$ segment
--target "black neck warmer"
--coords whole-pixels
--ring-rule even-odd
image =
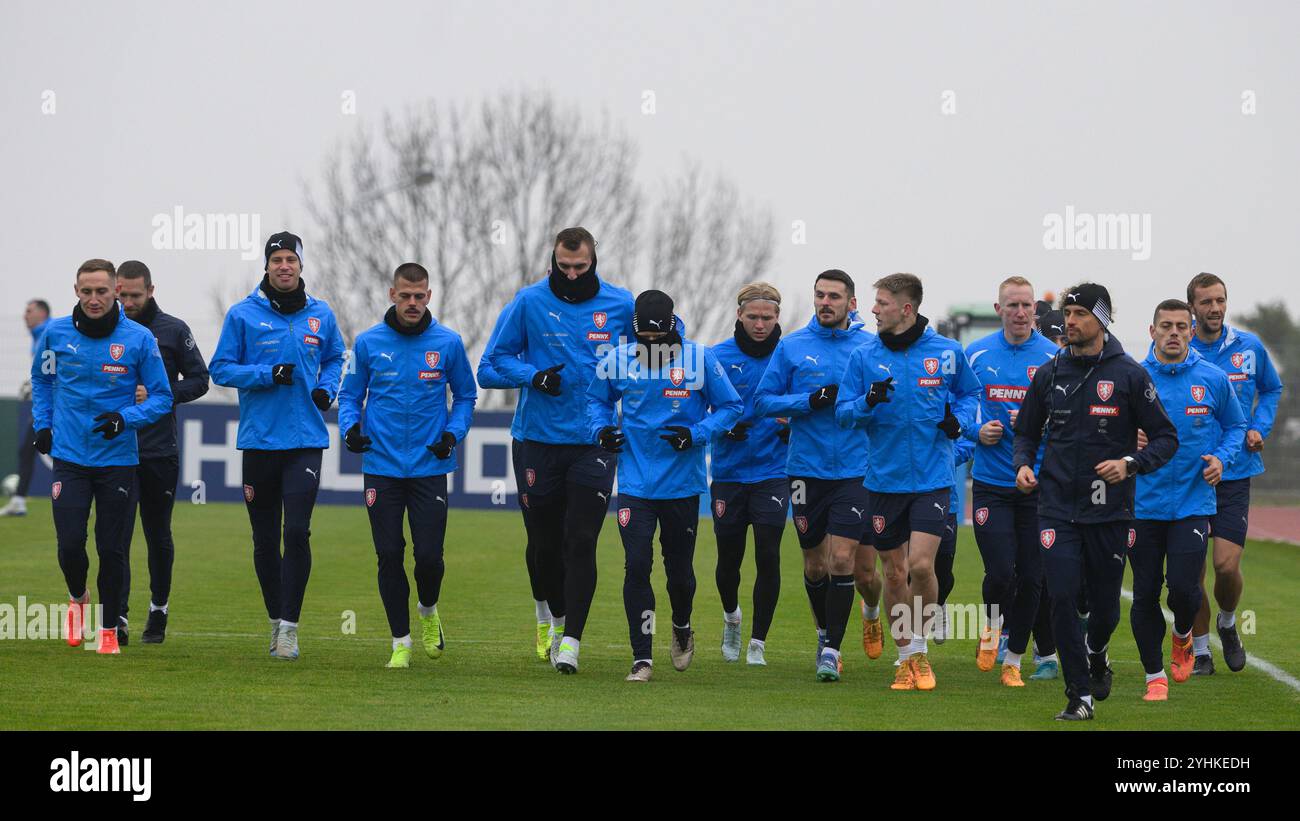
[[[106,313],[98,318],[88,317],[83,311],[79,302],[74,308],[72,314],[74,325],[79,332],[88,337],[96,339],[104,338],[113,333],[119,323],[119,307],[116,299]]]
[[[149,328],[159,313],[159,309],[154,299],[150,298],[139,314],[133,321],[134,321]]]
[[[389,308],[384,317],[384,323],[400,334],[414,336],[422,334],[430,326],[432,319],[431,313],[426,309],[420,320],[413,326],[403,325],[398,318],[395,304]]]
[[[740,320],[736,320],[734,337],[739,348],[746,355],[753,358],[762,358],[771,354],[779,340],[781,335],[781,329],[779,324],[775,325],[772,331],[766,339],[760,342],[752,340],[745,331]]]
[[[264,275],[260,288],[267,297],[272,307],[278,312],[285,315],[296,313],[304,308],[306,304],[305,282],[301,277],[295,291],[285,293],[276,289],[270,284],[269,275]]]
[[[552,257],[549,278],[549,287],[555,296],[567,303],[580,303],[592,298],[598,293],[600,284],[596,272],[597,257],[593,251],[591,267],[587,271],[573,280],[569,280],[559,268],[553,252]]]
[[[879,336],[880,340],[889,350],[897,352],[905,349],[914,343],[920,338],[928,324],[928,318],[918,314],[916,321],[912,327],[900,334],[881,332]]]

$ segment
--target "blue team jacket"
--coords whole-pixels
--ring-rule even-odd
[[[787,476],[832,479],[858,478],[864,475],[867,465],[868,439],[861,430],[842,429],[836,422],[834,406],[812,412],[808,396],[819,387],[838,383],[840,397],[844,393],[843,377],[850,354],[877,338],[863,329],[863,323],[851,320],[848,329],[829,329],[822,326],[815,315],[805,327],[781,338],[774,350],[754,397],[755,413],[763,417],[790,417],[791,433],[786,466]]]
[[[958,342],[939,335],[928,326],[918,340],[907,348],[894,353],[875,337],[869,343],[852,352],[835,408],[837,421],[844,427],[864,426],[871,440],[883,450],[868,462],[864,486],[877,493],[914,493],[952,487],[953,443],[936,425],[943,417],[946,402],[964,430],[975,423],[981,387]],[[889,401],[868,409],[864,400],[871,383],[892,376],[894,388]]]
[[[474,376],[460,335],[434,320],[421,335],[402,335],[382,321],[361,333],[355,341],[352,363],[339,394],[339,429],[344,435],[355,423],[362,422],[362,434],[371,438],[371,449],[362,455],[364,473],[397,478],[410,478],[441,475],[456,470],[458,446],[447,459],[438,459],[426,446],[437,443],[445,430],[455,435],[458,445],[465,441],[477,396]],[[447,405],[448,387],[453,398],[449,415]]]
[[[963,437],[975,445],[974,463],[971,473],[973,479],[990,485],[1009,488],[1015,486],[1015,472],[1012,468],[1014,421],[1037,368],[1048,362],[1059,348],[1035,330],[1025,342],[1017,345],[1008,342],[1000,329],[970,344],[966,350],[967,359],[982,388],[979,409],[976,422],[963,430]],[[988,447],[979,443],[979,427],[992,420],[1001,421],[1004,433],[997,444]]]
[[[623,341],[632,341],[631,323],[634,301],[631,292],[601,280],[596,296],[572,305],[553,295],[546,278],[521,290],[501,314],[482,359],[508,387],[521,389],[511,432],[514,438],[556,444],[590,444],[585,415],[587,392],[599,359]],[[531,388],[532,379],[537,372],[562,363],[560,396],[551,396]],[[480,375],[487,375],[480,365]]]
[[[1225,325],[1219,339],[1212,343],[1205,343],[1193,335],[1191,347],[1226,373],[1238,399],[1249,430],[1257,430],[1267,439],[1272,429],[1282,391],[1282,383],[1266,349],[1256,335]],[[1262,453],[1247,452],[1243,442],[1242,451],[1230,469],[1225,469],[1224,480],[1244,479],[1264,472]]]
[[[733,427],[745,407],[712,351],[686,339],[681,345],[681,358],[661,367],[644,368],[635,355],[635,343],[620,345],[603,357],[589,385],[586,442],[596,442],[598,430],[609,425],[619,425],[626,437],[618,467],[618,493],[652,499],[678,499],[707,492],[705,445],[717,434]],[[662,438],[665,424],[689,427],[694,446],[686,451],[676,451]],[[615,404],[622,400],[621,423],[616,415]]]
[[[1202,477],[1206,465],[1201,455],[1214,455],[1223,463],[1225,477],[1231,464],[1243,453],[1246,421],[1226,374],[1191,348],[1182,363],[1168,364],[1158,362],[1152,349],[1142,363],[1156,388],[1162,405],[1177,430],[1178,447],[1172,459],[1157,471],[1137,476],[1135,518],[1170,521],[1196,516],[1212,516],[1216,511],[1216,491]]]
[[[138,465],[137,431],[163,417],[172,409],[173,397],[156,340],[148,329],[126,318],[119,305],[119,323],[109,336],[95,339],[78,332],[71,316],[50,320],[37,345],[31,371],[33,427],[36,431],[52,429],[52,457],[87,467]],[[99,414],[114,411],[122,414],[127,430],[110,441],[91,429],[102,423],[93,421]],[[143,403],[135,404],[135,385],[144,385],[149,396]]]
[[[322,415],[310,397],[315,388],[323,388],[332,399],[337,396],[345,349],[334,315],[326,302],[309,296],[303,309],[288,316],[273,310],[259,286],[227,312],[217,348],[208,366],[212,383],[239,389],[240,417],[237,441],[238,449],[287,450],[301,448],[327,448],[330,440]],[[293,385],[276,385],[271,377],[273,364],[294,363]]]
[[[759,415],[755,408],[755,396],[759,382],[771,358],[771,354],[763,357],[751,357],[742,351],[733,337],[713,346],[711,350],[744,403],[740,422],[751,422],[746,440],[738,442],[727,440],[720,434],[715,436],[710,443],[712,480],[716,482],[752,483],[786,476],[787,446],[778,436],[782,426],[772,418]]]

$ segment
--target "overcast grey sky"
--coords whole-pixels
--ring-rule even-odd
[[[927,291],[922,313],[938,318],[953,302],[992,301],[999,279],[1012,271],[1055,291],[1084,276],[1108,284],[1116,300],[1118,336],[1140,357],[1151,307],[1203,269],[1224,274],[1237,313],[1259,300],[1286,298],[1294,311],[1300,216],[1300,52],[1294,46],[1300,13],[1296,3],[1092,3],[478,2],[261,3],[7,3],[0,38],[3,184],[0,189],[5,304],[0,315],[0,393],[13,393],[29,360],[19,315],[27,297],[45,296],[61,315],[71,310],[74,268],[86,257],[141,258],[154,270],[160,305],[190,322],[209,357],[220,329],[206,298],[214,282],[254,284],[261,267],[237,251],[155,250],[153,217],[171,212],[260,214],[263,235],[287,227],[303,235],[309,285],[314,235],[301,200],[300,179],[314,179],[330,146],[389,110],[429,98],[471,101],[506,90],[543,89],[609,117],[640,145],[642,181],[653,184],[689,156],[733,178],[747,197],[772,209],[778,227],[774,281],[784,289],[808,291],[817,270],[844,267],[863,285],[898,269],[922,275]],[[1070,207],[1080,214],[1138,214],[1150,219],[1149,246],[1114,250],[1045,249],[1043,220]],[[344,91],[355,92],[356,115],[341,111]],[[655,114],[642,114],[645,91],[654,92]],[[791,241],[800,220],[807,242]]]

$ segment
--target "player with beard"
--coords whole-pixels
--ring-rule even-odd
[[[791,433],[786,465],[795,524],[803,556],[805,586],[817,629],[818,646],[816,674],[819,681],[838,681],[842,667],[840,649],[853,603],[855,562],[867,514],[866,494],[861,481],[868,458],[868,440],[862,431],[841,429],[836,423],[833,410],[841,376],[852,352],[874,338],[850,315],[857,306],[853,279],[842,270],[832,269],[818,275],[814,283],[815,314],[806,326],[782,338],[777,344],[754,397],[755,411],[760,416],[789,418]]]
[[[1100,284],[1084,283],[1068,290],[1061,302],[1069,345],[1035,373],[1014,425],[1013,460],[1019,490],[1027,494],[1038,488],[1039,538],[1052,608],[1053,634],[1060,651],[1068,701],[1057,720],[1090,720],[1095,714],[1094,700],[1105,700],[1111,691],[1112,673],[1107,654],[1109,640],[1118,623],[1129,527],[1134,515],[1134,476],[1158,470],[1172,458],[1178,447],[1177,434],[1145,369],[1125,354],[1119,342],[1106,331],[1113,316],[1109,292]],[[1085,579],[1090,615],[1086,637],[1075,612],[1080,586]],[[1137,429],[1148,432],[1148,447],[1137,450]]]
[[[206,394],[209,388],[209,376],[206,364],[186,323],[160,309],[155,299],[151,273],[144,263],[130,259],[118,267],[117,295],[128,318],[148,328],[157,341],[173,396],[173,407],[168,415],[137,432],[140,461],[136,474],[136,497],[147,547],[151,597],[145,628],[141,636],[142,643],[161,643],[165,640],[174,555],[171,521],[179,475],[177,430],[174,406],[195,400]],[[130,580],[129,550],[135,521],[134,505],[127,528],[119,642],[126,645]],[[139,404],[149,398],[145,386],[137,384],[135,400]]]
[[[711,507],[718,554],[715,577],[724,612],[722,654],[725,661],[737,661],[740,655],[742,616],[739,600],[740,573],[746,546],[746,530],[753,528],[756,572],[753,590],[754,621],[746,656],[748,665],[765,665],[765,643],[780,591],[780,545],[788,512],[789,486],[786,471],[787,445],[780,434],[788,428],[771,418],[756,415],[753,399],[760,380],[781,337],[779,291],[767,282],[745,285],[737,295],[737,319],[733,337],[710,348],[744,403],[741,420],[711,441]]]
[[[1273,426],[1283,387],[1269,354],[1257,335],[1226,325],[1227,291],[1223,279],[1209,272],[1195,276],[1187,286],[1187,298],[1196,318],[1195,334],[1190,345],[1203,357],[1226,372],[1249,424],[1242,453],[1226,468],[1222,480],[1216,485],[1217,511],[1210,522],[1213,533],[1214,596],[1219,609],[1216,624],[1226,663],[1232,672],[1243,670],[1247,656],[1237,630],[1235,616],[1244,585],[1240,567],[1248,528],[1251,478],[1264,472],[1262,451]],[[1202,580],[1202,602],[1193,632],[1196,675],[1209,675],[1215,671],[1209,645],[1209,599]]]
[[[618,458],[592,441],[586,424],[587,392],[600,357],[630,333],[634,299],[629,291],[603,281],[597,273],[596,242],[588,230],[577,226],[557,233],[547,278],[522,289],[503,311],[483,359],[501,378],[520,391],[512,435],[523,442],[521,462],[527,498],[520,501],[531,510],[530,542],[535,540],[542,584],[556,629],[550,651],[551,663],[560,673],[577,673],[581,639],[596,586],[596,545],[608,509]]]

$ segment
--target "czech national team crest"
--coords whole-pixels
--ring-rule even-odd
[[[425,357],[426,363],[430,369],[436,369],[440,360],[440,353],[435,351],[425,352]]]
[[[114,343],[109,346],[109,354],[114,361],[118,361],[123,355],[126,347],[122,344]]]
[[[716,518],[721,518],[725,515],[726,504],[725,500],[719,499],[714,501],[714,510]]]
[[[602,311],[598,311],[593,313],[592,317],[593,323],[597,329],[603,329],[607,323],[608,317],[606,312]]]
[[[1234,367],[1241,368],[1245,360],[1245,356],[1244,352],[1238,352],[1231,355],[1231,361]]]
[[[531,468],[527,468],[525,471],[526,484],[530,487],[534,485],[536,477],[535,470]]]
[[[799,532],[806,535],[808,528],[808,522],[806,516],[794,516],[794,521]]]
[[[377,492],[375,488],[367,488],[365,491],[365,499],[367,507],[372,507],[376,500],[377,496]]]
[[[873,529],[876,534],[882,534],[885,527],[885,518],[881,515],[873,515],[872,522]]]
[[[669,378],[674,386],[681,385],[684,381],[684,368],[670,368],[669,373]]]
[[[631,512],[630,508],[622,508],[618,510],[618,521],[621,527],[626,527],[629,522],[630,522]]]
[[[255,494],[253,486],[244,483],[243,489],[245,500],[250,503],[253,501]]]
[[[974,517],[977,525],[984,525],[988,521],[989,513],[989,509],[986,507],[981,507],[975,511]]]
[[[1027,369],[1027,375],[1031,383],[1038,369],[1038,366],[1028,366]]]
[[[1206,386],[1200,385],[1193,385],[1190,389],[1193,400],[1198,403],[1202,402],[1204,400],[1207,390]]]
[[[1134,528],[1129,528],[1127,535],[1127,546],[1130,550],[1134,547],[1136,540],[1136,532]]]
[[[1101,401],[1106,402],[1113,396],[1114,390],[1114,382],[1109,380],[1099,380],[1096,384],[1096,392]]]
[[[313,317],[309,317],[307,321],[309,328],[313,334],[318,334],[321,326],[321,322],[319,318]]]
[[[1045,529],[1040,532],[1040,542],[1044,549],[1050,549],[1054,544],[1056,536],[1056,531],[1053,529]]]
[[[938,372],[939,368],[939,360],[936,358],[925,358],[923,362],[924,369],[928,374],[932,375]]]
[[[52,484],[51,491],[51,495],[53,500],[57,500],[60,496],[62,487],[61,481],[57,481]]]

